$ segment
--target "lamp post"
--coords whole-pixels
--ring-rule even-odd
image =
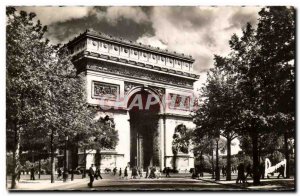
[[[68,136],[66,136],[65,139],[64,155],[64,166],[63,177],[63,181],[66,182],[67,180],[67,174],[68,176],[67,167],[67,146]]]

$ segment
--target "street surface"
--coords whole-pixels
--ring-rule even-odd
[[[293,179],[278,179],[274,177],[270,179],[265,179],[261,180],[261,186],[252,186],[252,179],[248,179],[248,183],[242,184],[236,184],[235,181],[236,175],[233,174],[231,181],[225,181],[225,177],[221,176],[221,180],[216,182],[214,179],[212,179],[210,174],[204,174],[204,177],[197,179],[191,179],[190,174],[172,174],[170,179],[163,176],[159,179],[147,179],[143,178],[137,179],[121,179],[117,176],[113,176],[112,174],[102,174],[103,180],[95,180],[92,188],[87,187],[90,178],[81,179],[81,175],[75,175],[73,181],[69,180],[66,183],[61,180],[56,180],[55,183],[50,183],[50,175],[42,175],[40,180],[30,180],[29,175],[22,175],[17,189],[12,190],[15,191],[27,191],[31,190],[36,191],[88,191],[116,191],[120,190],[125,191],[141,191],[145,190],[156,191],[166,191],[170,190],[183,191],[251,191],[256,190],[265,191],[274,190],[272,191],[284,190],[293,191],[295,183]],[[8,177],[7,184],[8,188],[10,185],[10,181]]]

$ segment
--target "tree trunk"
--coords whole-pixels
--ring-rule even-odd
[[[51,134],[51,139],[50,143],[51,147],[51,183],[54,183],[55,181],[55,164],[54,157],[55,159],[54,154],[54,143],[53,145],[54,141],[54,134],[52,129]]]
[[[229,135],[227,137],[227,165],[226,172],[227,172],[226,176],[226,180],[229,181],[231,180],[231,139]]]
[[[251,137],[252,135],[253,155],[252,153],[253,157],[253,185],[260,185],[260,181],[259,166],[258,148],[258,135],[256,130],[252,130]]]
[[[290,178],[290,158],[289,153],[288,142],[288,138],[287,131],[285,131],[284,134],[284,153],[286,161],[286,176],[284,177],[289,178]]]
[[[95,159],[95,166],[98,167],[99,167],[99,150],[96,150]]]
[[[203,152],[201,150],[200,157],[200,165],[202,168],[203,164]],[[202,169],[203,171],[203,168]]]
[[[11,189],[13,189],[17,188],[17,179],[19,174],[20,166],[20,132],[19,127],[18,129],[16,125],[15,132],[15,138],[13,156],[13,171],[12,176]]]
[[[218,146],[219,140],[217,140],[216,143],[216,176],[215,180],[218,181],[220,180],[220,176],[219,163],[219,152],[218,154],[219,147]]]
[[[66,182],[67,180],[68,171],[66,170],[68,170],[67,166],[68,168],[67,157],[67,136],[65,140],[64,151],[64,156],[63,169],[64,167],[63,176],[63,182]]]
[[[41,159],[39,159],[38,165],[39,163],[38,167],[39,173],[38,172],[38,177],[40,180],[41,172]]]
[[[82,178],[86,178],[86,157],[87,157],[86,153],[86,149],[84,147],[83,158],[83,165],[84,165]]]
[[[71,176],[71,181],[75,180],[74,179],[74,173],[76,169],[78,162],[78,148],[76,146],[72,146],[71,155],[72,156],[71,167],[72,171]]]
[[[101,160],[102,162],[101,157],[101,150],[99,150],[99,169],[101,173]]]
[[[213,151],[213,147],[212,150],[212,155],[211,153],[212,161],[212,179],[216,178],[215,177],[215,175],[213,174],[215,174],[214,170],[215,170],[214,166],[213,153],[214,155]]]

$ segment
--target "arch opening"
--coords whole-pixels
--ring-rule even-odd
[[[156,96],[143,89],[135,93],[130,97],[127,106],[129,110],[130,122],[130,166],[134,166],[138,167],[142,169],[146,169],[147,167],[156,166],[160,166],[159,153],[159,139],[158,124],[160,108],[159,99],[158,101]]]

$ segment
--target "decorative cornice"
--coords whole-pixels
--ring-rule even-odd
[[[83,51],[79,53],[78,53],[72,57],[73,62],[75,62],[79,60],[84,57],[92,57],[96,58],[100,60],[108,60],[123,63],[125,63],[136,66],[137,67],[144,67],[150,69],[151,69],[154,71],[158,71],[165,72],[165,73],[190,79],[195,81],[199,79],[200,76],[199,75],[186,72],[182,71],[178,71],[164,67],[155,66],[148,64],[143,63],[132,60],[129,60],[121,58],[96,53],[87,51]]]
[[[97,32],[90,29],[87,29],[85,32],[80,34],[71,40],[65,45],[70,46],[87,37],[95,38],[98,39],[110,42],[115,43],[133,48],[139,49],[145,51],[151,52],[157,54],[163,55],[179,59],[192,63],[196,60],[194,59],[193,59],[191,55],[186,55],[183,53],[180,54],[174,51],[172,52],[168,50],[164,50],[159,48],[160,47],[153,47],[149,45],[145,45],[141,43],[139,43],[121,38],[114,37],[110,35],[105,34],[101,32]]]
[[[146,69],[142,69],[138,67],[130,67],[128,66],[126,67],[121,64],[118,64],[113,62],[105,61],[101,61],[101,63],[99,63],[98,59],[91,59],[87,61],[86,69],[89,70],[98,71],[111,74],[129,77],[129,78],[133,78],[140,79],[148,81],[164,83],[165,84],[169,84],[186,88],[192,89],[194,80],[190,78],[180,77],[175,78],[168,74],[159,72],[152,72]]]

